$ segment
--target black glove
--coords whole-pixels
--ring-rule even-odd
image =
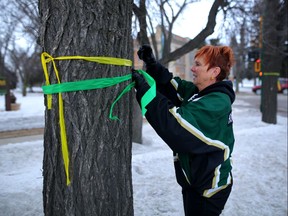
[[[132,74],[132,81],[135,81],[135,89],[137,90],[136,97],[139,103],[141,100],[141,99],[145,93],[149,90],[150,86],[149,85],[145,79],[142,74],[138,73],[136,70],[132,69],[131,68]]]
[[[141,46],[137,53],[140,59],[144,61],[146,65],[146,71],[149,75],[153,77],[157,83],[158,84],[167,84],[172,78],[173,77],[171,73],[163,66],[158,62],[156,60],[153,54],[152,49],[149,45],[144,45],[142,46]]]
[[[137,53],[139,58],[144,61],[147,66],[150,65],[156,64],[156,60],[153,54],[152,49],[149,45],[142,45],[139,49]]]

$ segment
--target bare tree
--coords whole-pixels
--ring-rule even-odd
[[[198,47],[198,45],[203,43],[207,37],[213,33],[216,25],[216,18],[217,14],[221,8],[225,8],[229,4],[224,0],[215,0],[211,8],[208,16],[208,20],[205,28],[194,38],[181,47],[177,49],[172,52],[170,52],[172,32],[173,26],[179,16],[188,4],[192,3],[194,1],[183,1],[182,5],[178,5],[178,11],[174,11],[174,7],[172,7],[172,1],[165,0],[161,0],[157,3],[161,12],[161,18],[162,34],[165,38],[164,43],[164,51],[161,58],[159,60],[161,63],[166,64],[169,62],[177,59]],[[147,24],[143,18],[147,12],[142,3],[142,7],[138,7],[134,4],[133,10],[138,19],[141,20],[140,26],[147,26]],[[172,16],[168,16],[168,14],[165,8],[165,4],[170,9]],[[154,43],[153,46],[157,58],[158,55],[157,48]],[[142,28],[140,28],[140,32],[139,34],[143,36],[140,39],[144,38],[145,33],[141,32]],[[146,41],[140,41],[140,44],[146,43]],[[153,31],[152,33],[152,43],[153,41]]]
[[[240,42],[237,41],[236,36],[237,38],[236,32],[231,38],[230,45],[232,48],[234,52],[236,64],[235,64],[233,72],[234,80],[236,82],[235,89],[236,92],[239,92],[239,84],[242,80],[245,69],[245,58],[247,50],[246,47],[247,46],[246,31],[247,27],[244,19],[242,24],[240,28]]]
[[[38,52],[32,52],[32,54],[29,54],[29,48],[28,50],[23,48],[15,48],[10,51],[10,57],[12,65],[13,71],[15,71],[19,76],[21,80],[22,91],[22,95],[26,97],[27,91],[27,87],[30,87],[30,91],[33,91],[33,85],[37,83],[42,85],[43,81],[43,73],[39,59],[40,53]]]
[[[2,58],[5,64],[6,60],[6,59],[9,53],[9,46],[10,44],[14,39],[15,28],[17,24],[17,20],[13,19],[10,15],[11,2],[9,1],[1,1],[0,4],[0,18],[1,22],[0,35],[0,49]]]
[[[37,55],[40,56],[40,47],[37,43],[39,24],[38,6],[36,0],[19,0],[15,1],[11,1],[11,6],[9,10],[11,18],[17,22],[17,31],[18,37],[25,38],[28,42],[22,47],[18,45],[18,47],[14,40],[11,47],[10,54],[13,64],[13,66],[17,72],[18,76],[20,79],[20,85],[22,89],[22,95],[26,96],[27,91],[26,89],[28,85],[32,83],[32,79],[34,74],[39,74],[40,70],[39,71],[40,67],[37,68],[34,66],[35,62],[34,60]],[[43,80],[39,80],[42,84]]]
[[[63,93],[64,112],[70,161],[69,168],[71,183],[67,186],[62,156],[59,126],[58,99],[57,95],[53,95],[52,110],[46,110],[45,117],[44,152],[43,170],[44,180],[43,198],[45,215],[57,216],[86,215],[123,215],[128,216],[133,215],[133,201],[131,167],[131,93],[124,95],[114,108],[114,113],[119,117],[121,121],[113,121],[108,118],[110,105],[128,83],[126,82],[113,87],[94,90]],[[131,29],[132,1],[116,1],[112,0],[98,1],[70,0],[53,1],[49,0],[39,0],[39,8],[41,20],[39,41],[44,50],[54,57],[61,56],[105,56],[132,59],[132,44]],[[83,61],[72,60],[56,62],[60,75],[61,82],[78,81],[90,79],[122,76],[130,73],[130,68],[122,66],[106,65]],[[51,69],[50,80],[54,84],[57,80]]]
[[[27,35],[31,40],[32,41],[36,42],[36,41],[38,37],[38,31],[40,22],[39,21],[38,4],[37,0],[18,0],[16,1],[12,1],[13,4],[15,9],[12,11],[11,16],[15,18],[14,19],[18,20],[19,24],[21,24],[21,31],[24,36]],[[35,43],[31,45],[36,45],[36,43]]]
[[[146,0],[140,0],[139,4],[139,8],[134,2],[133,7],[133,11],[136,16],[137,16],[139,23],[140,30],[137,36],[137,40],[141,42],[140,44],[150,44],[148,36],[147,31],[148,26],[146,21],[147,15],[148,17],[146,6]]]
[[[10,111],[11,109],[11,105],[10,90],[12,86],[11,84],[17,82],[16,76],[14,72],[10,70],[9,71],[10,66],[8,63],[8,59],[10,48],[11,40],[13,43],[14,37],[15,29],[17,22],[16,20],[11,18],[9,11],[3,9],[9,9],[11,5],[11,1],[1,1],[0,4],[0,20],[1,24],[0,33],[0,76],[4,77],[6,81],[6,86],[5,103],[6,111]],[[14,89],[16,86],[15,84]]]
[[[133,11],[139,21],[139,26],[140,30],[138,34],[137,41],[138,39],[139,44],[150,44],[148,37],[148,29],[150,34],[153,48],[154,49],[156,58],[159,59],[160,54],[157,48],[157,40],[156,42],[154,27],[155,29],[155,23],[152,21],[156,18],[160,18],[158,22],[161,27],[161,31],[164,38],[164,42],[162,51],[161,56],[166,53],[170,53],[170,49],[172,37],[172,31],[175,23],[177,19],[188,5],[194,1],[189,1],[185,0],[180,4],[174,1],[164,0],[155,1],[154,7],[150,6],[150,13],[147,13],[147,8],[145,0],[141,0],[138,7],[134,2],[133,7]]]
[[[161,20],[161,30],[163,33],[164,43],[162,54],[165,53],[171,53],[172,31],[175,23],[177,19],[180,15],[190,3],[195,2],[194,0],[190,1],[186,0],[183,1],[182,4],[177,3],[177,1],[176,1],[174,6],[173,2],[165,0],[160,0],[158,4],[159,8],[160,8]],[[157,43],[156,42],[155,38],[152,37],[153,41],[153,44]],[[177,10],[174,9],[176,6]],[[171,16],[168,15],[171,14]]]

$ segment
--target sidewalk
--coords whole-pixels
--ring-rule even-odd
[[[37,140],[41,140],[43,139],[43,135],[44,129],[42,128],[36,128],[34,129],[30,129],[11,131],[6,131],[0,132],[0,145],[1,145],[24,142]]]

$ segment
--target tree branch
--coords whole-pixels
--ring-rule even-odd
[[[133,11],[136,17],[138,18],[139,22],[140,31],[138,32],[137,39],[140,45],[141,44],[149,44],[149,40],[147,34],[147,25],[146,18],[147,14],[146,5],[146,0],[140,0],[140,5],[138,8],[137,6],[134,2],[133,5]]]
[[[207,23],[205,28],[193,39],[188,42],[180,48],[175,50],[175,51],[170,53],[159,60],[162,64],[166,64],[181,57],[182,56],[193,50],[206,39],[209,35],[213,34],[215,26],[216,26],[216,18],[219,8],[223,7],[226,5],[225,0],[215,0],[210,10]]]

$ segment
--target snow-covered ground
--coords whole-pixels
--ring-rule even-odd
[[[277,124],[266,124],[261,121],[261,113],[244,102],[242,96],[237,98],[233,107],[234,129],[236,141],[233,155],[234,169],[234,185],[233,190],[224,210],[221,216],[287,216],[287,117],[277,116]],[[184,216],[181,195],[181,188],[177,185],[174,174],[172,152],[147,123],[143,125],[143,145],[133,143],[132,174],[133,174],[134,206],[135,216]],[[0,216],[42,216],[42,174],[43,140],[12,144],[0,145]],[[0,95],[0,131],[38,127],[43,127],[44,123],[43,117],[44,109],[43,95],[39,93],[29,93],[27,97],[23,97],[16,91],[17,101],[22,104],[20,111],[4,112],[4,98]],[[251,92],[250,84],[240,90]],[[255,99],[260,98],[255,95]]]

